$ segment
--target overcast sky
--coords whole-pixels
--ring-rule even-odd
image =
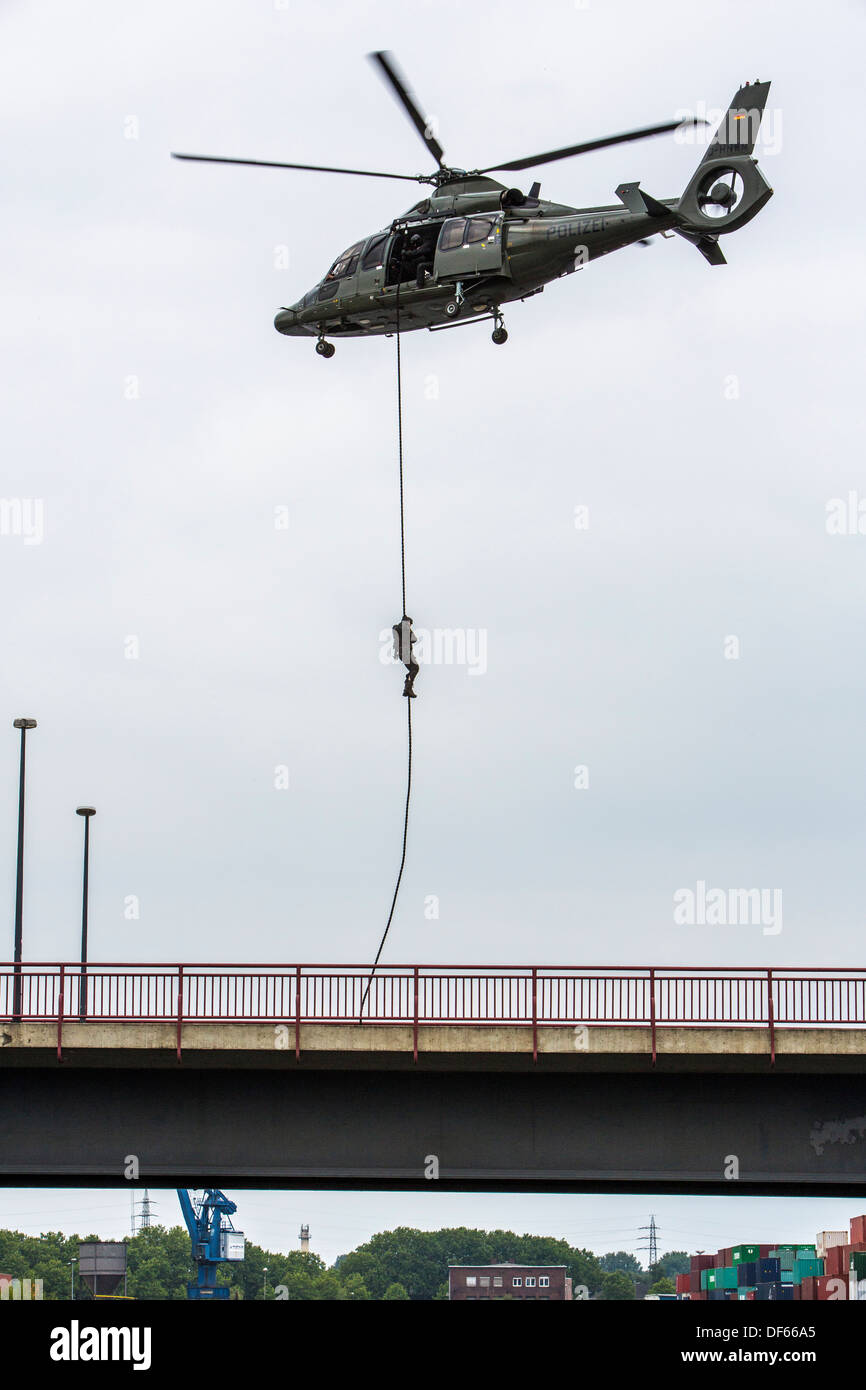
[[[404,339],[408,607],[418,627],[484,633],[487,671],[425,664],[417,681],[415,785],[406,873],[386,961],[858,965],[864,897],[864,536],[827,534],[827,503],[866,491],[862,441],[863,183],[850,175],[862,114],[863,6],[855,3],[564,0],[471,9],[458,1],[258,0],[62,4],[8,0],[0,16],[4,191],[0,389],[5,426],[0,495],[41,504],[41,538],[0,534],[2,589],[0,880],[11,957],[18,746],[11,719],[30,714],[25,958],[72,959],[78,948],[81,827],[75,805],[94,804],[90,953],[93,960],[369,961],[380,939],[399,855],[406,766],[401,671],[380,662],[380,633],[400,617],[393,341],[343,341],[331,362],[272,330],[273,313],[312,287],[343,247],[377,230],[416,199],[412,184],[172,162],[169,150],[426,172],[425,150],[363,55],[393,48],[455,165],[478,165],[727,104],[743,79],[772,78],[767,139],[757,152],[776,195],[753,223],[724,241],[729,266],[713,269],[680,238],[619,252],[506,312],[509,344],[493,347],[488,328]],[[288,1217],[332,1224],[331,1257],[382,1225],[450,1220],[579,1233],[581,1211],[612,1228],[637,1225],[672,1199],[256,1197]],[[543,195],[579,206],[611,202],[617,183],[637,180],[657,198],[681,193],[702,150],[667,136],[540,169]],[[696,884],[782,891],[783,930],[676,925],[672,894]],[[717,1202],[676,1202],[674,1226],[719,1223]],[[815,1232],[825,1206],[810,1202],[785,1234]],[[41,1212],[75,1206],[75,1194],[25,1196]],[[426,896],[439,897],[439,920],[424,918]]]

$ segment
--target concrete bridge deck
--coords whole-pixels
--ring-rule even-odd
[[[411,1069],[466,1070],[644,1071],[654,1065],[660,1071],[748,1072],[774,1067],[781,1071],[866,1073],[866,1027],[776,1027],[771,1035],[767,1027],[682,1025],[649,1027],[592,1025],[538,1026],[534,1031],[525,1025],[474,1025],[350,1024],[219,1021],[188,1023],[65,1020],[62,1026],[62,1065],[107,1068],[177,1066],[247,1068]],[[58,1060],[58,1023],[0,1021],[0,1068],[50,1065]]]
[[[384,966],[371,982],[369,966],[60,965],[0,967],[0,1183],[125,1185],[134,1158],[136,1181],[154,1185],[600,1191],[866,1195],[866,971]]]

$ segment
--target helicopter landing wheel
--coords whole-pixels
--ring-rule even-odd
[[[448,301],[445,306],[445,311],[449,318],[453,318],[459,313],[460,307],[460,302],[455,299],[454,300]]]
[[[327,342],[323,339],[319,339],[316,344],[316,352],[320,355],[326,358],[332,358],[336,350],[334,345]]]
[[[508,338],[508,334],[505,328],[501,315],[495,313],[495,327],[491,336],[494,343],[498,345],[504,344]]]

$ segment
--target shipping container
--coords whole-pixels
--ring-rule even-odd
[[[758,1261],[754,1260],[749,1262],[742,1262],[735,1266],[737,1273],[738,1287],[751,1287],[756,1285],[759,1277],[758,1272]]]
[[[816,1252],[818,1256],[826,1257],[827,1252],[830,1248],[847,1243],[848,1237],[848,1231],[826,1231],[817,1233],[816,1240]]]
[[[775,1249],[770,1251],[770,1258],[779,1258],[781,1269],[791,1271],[793,1267],[795,1256],[795,1247],[787,1246],[780,1246]]]
[[[759,1282],[756,1287],[756,1301],[768,1301],[776,1298],[781,1285],[775,1282]]]
[[[853,1245],[861,1242],[866,1243],[866,1215],[852,1218],[850,1224],[850,1243]]]
[[[781,1261],[777,1258],[768,1257],[760,1259],[757,1263],[758,1270],[755,1282],[780,1282],[781,1278]]]
[[[794,1263],[793,1276],[793,1282],[800,1283],[804,1277],[814,1277],[824,1274],[824,1261],[815,1257],[797,1258]]]
[[[759,1257],[759,1245],[740,1245],[732,1248],[732,1256],[731,1263],[735,1265],[742,1263],[756,1261]]]

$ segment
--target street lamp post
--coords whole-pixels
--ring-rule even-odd
[[[74,1258],[69,1261],[70,1269],[70,1300],[74,1302],[74,1267],[77,1262],[77,1258]]]
[[[82,1021],[87,1017],[87,953],[88,907],[89,859],[89,820],[95,813],[95,808],[86,806],[76,808],[76,814],[84,818],[83,894],[82,899],[81,968],[79,991],[79,1016]]]
[[[25,775],[26,751],[26,731],[37,727],[37,720],[30,718],[15,718],[12,725],[21,732],[20,749],[18,827],[14,947],[14,963],[13,1019],[19,1022],[21,1018],[22,992],[22,976],[21,969],[23,942],[23,885],[24,839]]]
[[[263,1267],[263,1299],[267,1300],[266,1299],[266,1293],[267,1283],[266,1279],[267,1271],[267,1267]]]

